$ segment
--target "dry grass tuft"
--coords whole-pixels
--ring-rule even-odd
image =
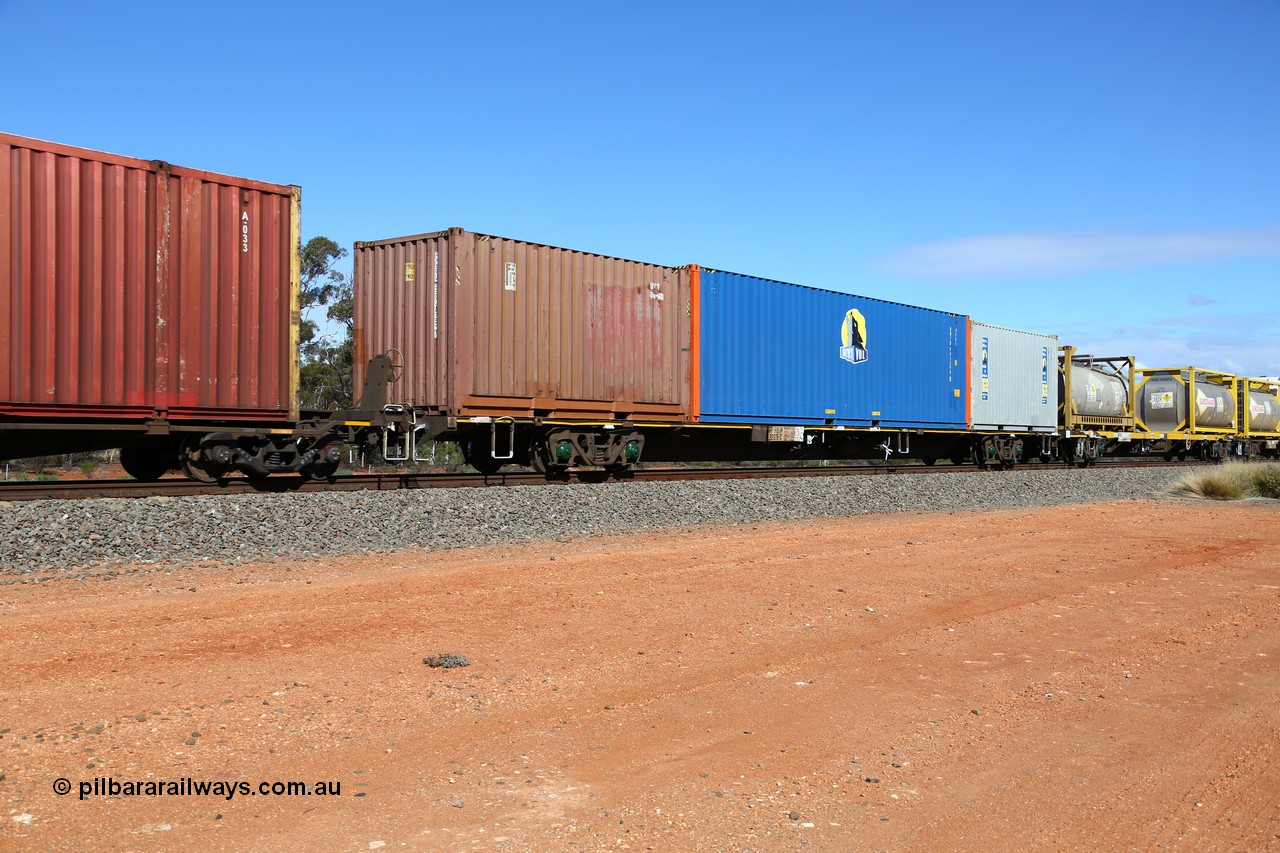
[[[1280,498],[1280,464],[1272,463],[1252,464],[1233,462],[1205,471],[1199,471],[1185,475],[1170,490],[1171,494],[1220,500],[1237,500],[1256,497]]]

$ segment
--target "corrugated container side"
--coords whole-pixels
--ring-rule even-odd
[[[0,134],[0,355],[0,413],[29,417],[149,417],[160,413],[172,419],[284,420],[296,416],[297,254],[297,188],[267,184]]]
[[[1058,344],[1057,336],[1014,330],[971,321],[969,335],[971,390],[971,427],[984,430],[1033,431],[1053,432],[1057,429],[1059,390],[1057,378]]]
[[[356,243],[354,259],[354,363],[356,386],[360,387],[369,356],[390,352],[402,369],[389,391],[388,402],[408,404],[450,413],[456,372],[450,369],[458,326],[455,317],[461,283],[459,269],[455,275],[448,232],[375,243]]]
[[[499,415],[676,421],[688,419],[690,325],[688,271],[453,229],[449,231],[355,245],[357,382],[369,355],[399,350],[405,369],[390,391],[390,400],[459,416]]]
[[[700,401],[702,422],[786,423],[965,429],[966,425],[966,316],[736,274],[703,269],[700,273]]]

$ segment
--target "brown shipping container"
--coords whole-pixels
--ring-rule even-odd
[[[444,232],[355,244],[355,356],[357,388],[361,382],[368,356],[396,350],[404,372],[389,390],[388,399],[447,415],[682,421],[688,419],[690,320],[689,274],[683,270],[452,229]]]
[[[69,418],[271,421],[296,420],[299,253],[299,189],[0,134],[0,417]]]

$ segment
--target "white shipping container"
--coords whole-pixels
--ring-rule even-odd
[[[969,328],[970,388],[970,427],[977,430],[1054,432],[1057,428],[1059,397],[1057,336],[1007,329],[971,320]]]

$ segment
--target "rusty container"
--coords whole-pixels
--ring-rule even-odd
[[[164,418],[173,421],[283,421],[296,419],[300,193],[297,187],[276,185],[19,137],[0,133],[0,417],[15,419],[96,419],[107,421]]]
[[[681,421],[688,420],[690,321],[689,273],[684,270],[454,229],[354,245],[356,388],[363,382],[363,367],[370,355],[388,352],[404,367],[389,389],[388,402],[412,405],[429,413],[466,417],[538,417],[586,420]]]

